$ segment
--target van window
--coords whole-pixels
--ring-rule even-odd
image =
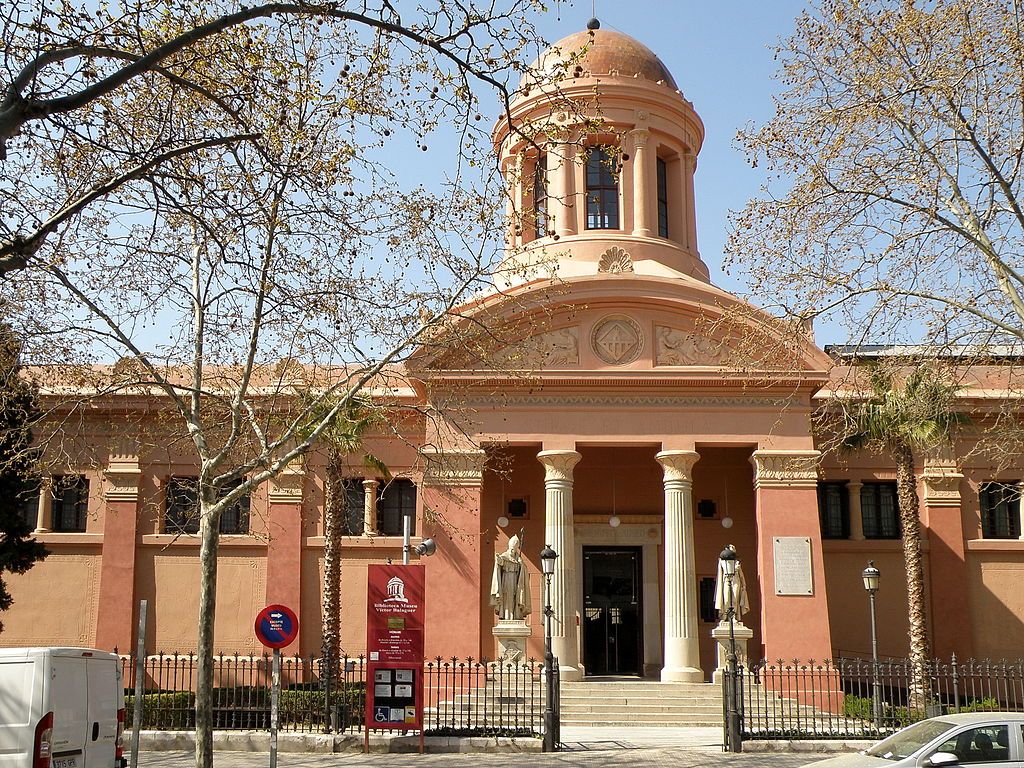
[[[34,666],[32,660],[17,660],[19,661],[0,662],[0,689],[3,693],[0,697],[0,722],[5,726],[27,724],[31,721],[31,700],[34,690],[33,680]]]

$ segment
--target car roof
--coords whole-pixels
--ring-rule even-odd
[[[1024,712],[1005,712],[995,711],[993,712],[975,712],[943,715],[931,719],[952,723],[958,725],[983,723],[995,721],[1024,722]]]

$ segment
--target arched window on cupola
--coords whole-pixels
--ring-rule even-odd
[[[657,194],[658,235],[663,238],[669,238],[668,175],[667,162],[661,157],[656,158]]]
[[[586,173],[586,229],[620,229],[618,175],[618,162],[613,150],[607,147],[591,147],[587,152]]]

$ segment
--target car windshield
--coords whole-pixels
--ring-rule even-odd
[[[953,723],[937,720],[926,720],[910,726],[890,736],[867,750],[864,754],[891,760],[900,760],[913,754],[922,747],[955,727]]]

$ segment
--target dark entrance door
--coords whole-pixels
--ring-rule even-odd
[[[642,671],[641,549],[628,547],[583,547],[584,616],[583,637],[585,670],[588,675],[640,675]]]

